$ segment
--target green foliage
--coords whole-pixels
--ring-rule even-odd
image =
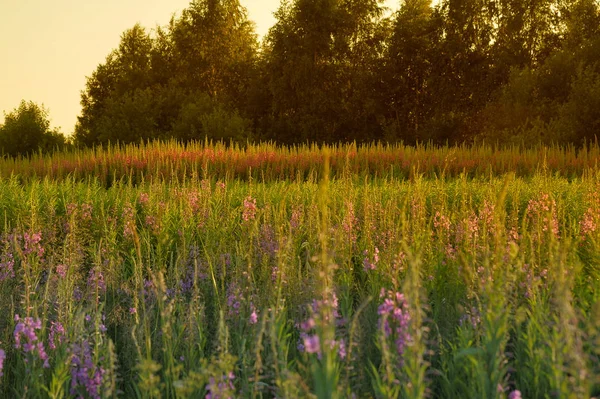
[[[0,126],[0,152],[6,155],[15,157],[20,155],[24,156],[31,155],[38,151],[49,152],[65,147],[66,141],[64,136],[56,130],[50,130],[50,123],[47,110],[31,101],[27,102],[23,100],[18,107],[11,112],[4,115],[5,119],[4,124]]]
[[[236,139],[247,138],[245,129],[247,122],[239,115],[247,105],[246,95],[253,75],[257,46],[252,24],[248,21],[245,10],[237,0],[199,0],[191,2],[179,18],[173,18],[167,27],[158,29],[155,37],[151,37],[142,26],[137,25],[123,33],[119,47],[108,55],[104,64],[100,65],[88,79],[81,99],[82,109],[75,132],[75,142],[86,146],[110,142],[128,143],[157,138],[174,138],[188,140],[193,138]]]

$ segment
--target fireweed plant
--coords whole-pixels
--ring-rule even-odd
[[[114,148],[25,160],[2,160],[0,184],[0,306],[0,397],[65,398],[498,398],[599,397],[600,389],[600,174],[590,160],[599,154],[595,147],[579,153],[559,148],[493,153],[484,148],[340,147],[283,149],[268,145],[239,148],[205,144],[187,146],[155,143],[140,147]],[[488,162],[491,169],[469,169],[465,166]],[[535,153],[546,157],[546,166],[533,161]],[[403,159],[415,164],[397,169]]]

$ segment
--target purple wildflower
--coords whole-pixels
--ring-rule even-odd
[[[237,285],[232,282],[228,287],[227,291],[227,295],[228,315],[230,316],[239,315],[241,306],[241,302],[243,298],[241,291]]]
[[[14,271],[14,263],[15,265],[13,254],[9,252],[4,252],[0,257],[0,282],[5,280],[8,278],[12,278],[15,276]]]
[[[56,273],[59,277],[63,279],[66,278],[67,268],[67,266],[63,264],[60,264],[56,266]]]
[[[249,320],[250,324],[256,324],[258,320],[258,316],[255,309],[254,309],[250,316]]]
[[[402,365],[402,359],[405,349],[411,338],[409,331],[410,315],[408,311],[408,305],[402,293],[388,291],[387,296],[382,304],[378,307],[378,313],[380,316],[380,325],[387,339],[393,337],[395,344],[397,353],[400,358],[400,364]]]
[[[518,390],[514,390],[508,395],[508,399],[522,399],[521,392]]]
[[[0,350],[0,377],[3,376],[3,371],[2,373],[4,361],[6,357],[5,351],[1,349]]]
[[[379,261],[379,249],[375,246],[373,257],[371,261],[368,256],[368,252],[367,250],[363,251],[365,256],[363,262],[364,271],[375,270]]]
[[[303,337],[303,341],[304,347],[307,353],[320,353],[321,349],[320,348],[320,341],[319,336],[315,334],[316,335],[306,335]]]
[[[49,366],[48,357],[43,344],[36,334],[36,330],[41,330],[42,324],[40,319],[34,319],[31,317],[26,317],[21,319],[17,313],[14,318],[18,323],[16,325],[13,334],[15,342],[15,349],[22,349],[26,353],[30,353],[35,354],[37,351],[37,355],[43,362],[43,367],[48,368]],[[23,339],[26,342],[22,342]]]
[[[346,349],[346,345],[344,340],[343,339],[338,342],[338,355],[339,355],[341,359],[345,359],[347,354]]]
[[[50,349],[55,350],[56,348],[56,338],[58,337],[59,344],[63,342],[66,334],[64,327],[60,322],[51,322],[50,332],[48,337],[49,345]]]
[[[35,254],[40,258],[42,257],[45,251],[41,244],[42,236],[41,232],[33,233],[34,234],[24,233],[23,236],[24,245],[23,254],[26,256],[31,254]]]
[[[88,395],[94,399],[101,399],[101,394],[100,390],[102,383],[102,378],[106,371],[101,367],[94,364],[91,348],[87,339],[82,342],[74,344],[71,349],[72,354],[71,363],[71,394],[75,396],[78,392],[78,387],[84,388]]]

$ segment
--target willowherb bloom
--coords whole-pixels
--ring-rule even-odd
[[[584,237],[593,233],[597,230],[597,213],[590,206],[586,211],[583,218],[580,222],[581,235]]]
[[[343,326],[346,322],[340,315],[338,309],[338,299],[335,292],[331,292],[331,297],[320,300],[313,300],[311,306],[311,316],[303,322],[299,324],[301,330],[300,335],[300,340],[297,346],[300,352],[314,353],[321,357],[321,348],[320,337],[315,333],[315,329],[322,323],[329,323],[333,321],[338,326]],[[323,343],[333,349],[337,348],[338,355],[343,359],[346,355],[346,348],[344,338],[337,340],[333,340]],[[333,320],[329,319],[333,316]]]
[[[123,206],[123,236],[126,238],[131,238],[134,236],[135,228],[135,216],[133,207],[129,206]]]
[[[147,204],[149,201],[149,197],[148,193],[140,193],[139,197],[138,198],[138,203],[143,206]]]
[[[26,317],[21,319],[17,313],[13,319],[17,322],[13,334],[16,349],[22,349],[26,353],[36,354],[43,362],[43,368],[49,368],[48,356],[46,352],[42,341],[38,337],[35,330],[41,330],[42,326],[41,320],[30,317]]]
[[[436,235],[441,238],[449,238],[450,233],[451,229],[451,223],[449,218],[438,211],[437,211],[434,217],[433,223],[435,232]]]
[[[544,193],[536,200],[533,199],[528,202],[526,213],[529,219],[533,225],[541,225],[541,230],[544,232],[550,231],[557,238],[559,231],[556,204],[555,200],[550,198],[548,194]]]
[[[58,342],[60,343],[64,342],[66,333],[63,325],[59,322],[51,322],[50,332],[48,338],[48,342],[50,349],[55,350],[56,348],[56,340],[58,337]]]
[[[77,395],[82,387],[92,399],[101,399],[101,394],[100,390],[102,383],[102,378],[106,372],[103,368],[94,364],[90,342],[86,339],[79,343],[74,343],[71,348],[71,387],[70,394]]]
[[[350,201],[346,201],[346,213],[342,222],[342,227],[344,232],[352,245],[356,244],[357,238],[358,219],[355,214],[354,208],[354,204]]]
[[[88,286],[90,290],[91,294],[95,296],[95,300],[98,301],[99,299],[99,295],[106,292],[106,285],[103,274],[98,268],[94,268],[90,270],[87,282]]]
[[[7,251],[8,252],[3,252],[0,256],[0,283],[8,278],[14,278],[15,275],[14,270],[14,266],[15,262],[14,259],[13,254]]]
[[[81,219],[82,221],[86,221],[88,222],[92,220],[92,218],[93,206],[89,204],[85,203],[81,205]]]
[[[249,196],[244,199],[243,205],[243,209],[242,218],[245,221],[253,220],[255,219],[257,210],[256,199],[251,197],[252,196]]]
[[[256,324],[258,320],[258,316],[256,310],[253,310],[250,316],[249,321],[250,324]]]
[[[508,399],[522,399],[521,392],[518,390],[514,390],[508,395]]]
[[[23,246],[24,244],[23,253],[26,256],[32,254],[36,255],[40,258],[42,257],[45,251],[41,244],[42,236],[41,232],[30,234],[26,232],[23,235]]]
[[[1,349],[0,350],[0,377],[3,376],[3,367],[6,356],[5,351]]]
[[[304,213],[303,206],[301,205],[294,205],[292,209],[292,213],[290,221],[290,226],[292,230],[296,229],[300,226],[303,213]]]
[[[487,228],[487,232],[492,232],[494,224],[495,204],[487,200],[484,200],[483,208],[479,214],[479,219]]]
[[[375,247],[372,259],[369,259],[368,254],[370,253],[366,249],[363,253],[365,257],[364,256],[363,263],[363,267],[365,271],[374,270],[377,268],[377,265],[379,261],[379,248]]]
[[[347,355],[346,349],[346,345],[345,340],[341,339],[336,343],[338,346],[338,355],[339,355],[341,359],[345,359]]]
[[[320,346],[320,340],[319,336],[315,334],[311,335],[305,334],[302,338],[305,351],[308,353],[313,353],[320,354],[321,351]]]
[[[275,236],[275,230],[271,225],[267,224],[263,224],[260,228],[259,237],[259,246],[261,253],[268,256],[272,258],[276,255],[279,250],[279,244]]]
[[[67,266],[63,264],[58,264],[56,267],[56,273],[59,277],[63,279],[66,278],[67,270]]]
[[[158,229],[158,223],[156,217],[149,215],[147,215],[145,219],[145,223],[148,228],[152,231],[157,231]]]
[[[384,332],[386,338],[390,338],[394,339],[396,350],[400,360],[400,366],[403,362],[402,357],[407,346],[411,339],[409,331],[409,326],[411,318],[408,309],[408,305],[403,295],[398,292],[387,291],[387,293],[382,290],[382,296],[386,296],[383,302],[378,309],[380,326]]]
[[[242,293],[238,286],[233,282],[228,285],[227,291],[227,297],[228,315],[231,316],[239,315],[243,299]]]

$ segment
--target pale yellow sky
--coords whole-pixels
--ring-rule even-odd
[[[173,13],[178,13],[189,4],[189,0],[0,0],[0,121],[5,120],[2,111],[9,112],[18,106],[22,99],[42,104],[49,110],[52,127],[59,127],[63,133],[69,134],[73,131],[80,108],[80,91],[84,89],[87,76],[91,74],[111,50],[118,46],[121,33],[138,22],[146,28],[153,28],[157,25],[166,25]],[[262,37],[276,21],[272,14],[279,6],[280,0],[239,0],[248,10],[249,16],[256,24],[257,33]],[[393,0],[387,0],[388,6],[398,2]]]

